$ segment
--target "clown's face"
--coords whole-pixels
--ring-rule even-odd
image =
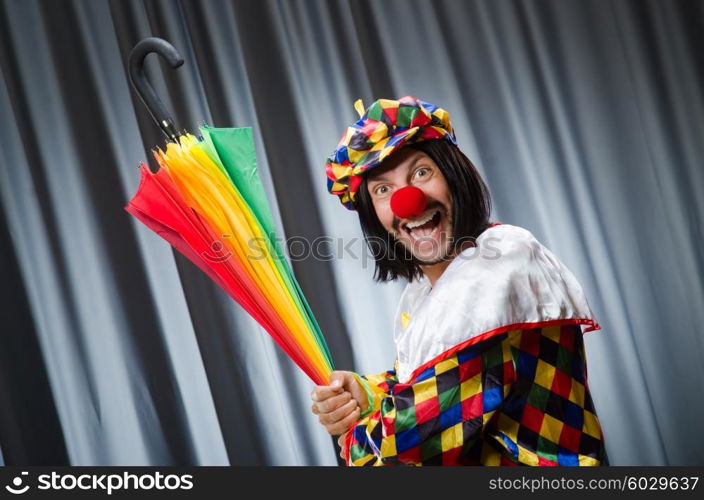
[[[426,153],[410,148],[401,148],[368,174],[367,188],[378,218],[384,228],[406,247],[423,266],[430,266],[448,261],[451,253],[452,219],[452,204],[451,195],[445,178],[436,163]],[[426,208],[420,214],[407,218],[400,217],[392,211],[390,201],[395,192],[409,185],[419,188],[426,197]]]

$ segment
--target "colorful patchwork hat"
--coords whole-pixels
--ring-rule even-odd
[[[354,210],[355,195],[363,178],[363,174],[378,165],[391,154],[407,143],[433,139],[444,139],[456,145],[456,140],[448,112],[443,109],[414,97],[406,96],[398,100],[380,99],[371,104],[365,111],[361,100],[355,101],[355,108],[360,116],[359,120],[346,129],[336,149],[327,160],[325,167],[328,180],[328,190],[339,197],[343,205],[350,210]]]

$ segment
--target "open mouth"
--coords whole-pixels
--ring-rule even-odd
[[[402,224],[402,227],[414,241],[420,241],[435,236],[440,226],[441,213],[439,209],[436,210],[427,214],[419,219]]]

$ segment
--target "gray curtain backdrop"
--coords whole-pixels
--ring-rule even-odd
[[[6,464],[200,464],[336,464],[332,441],[309,411],[312,383],[285,357],[259,326],[199,271],[122,209],[139,184],[138,166],[163,139],[128,83],[124,63],[131,47],[144,36],[160,36],[174,43],[187,62],[173,71],[149,56],[148,75],[182,127],[194,131],[199,123],[254,127],[259,165],[283,235],[332,241],[333,259],[292,259],[297,276],[322,326],[339,368],[379,373],[393,364],[392,318],[403,283],[375,284],[356,218],[327,193],[323,164],[345,127],[357,118],[352,102],[413,95],[449,109],[461,147],[479,167],[493,194],[495,220],[526,227],[561,258],[579,279],[604,330],[586,334],[590,384],[612,464],[704,464],[704,288],[703,284],[704,138],[704,5],[701,1],[547,0],[532,1],[288,0],[272,1],[2,0],[0,7],[0,453]]]

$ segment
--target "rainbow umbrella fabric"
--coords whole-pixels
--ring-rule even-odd
[[[153,151],[160,168],[155,174],[144,164],[140,165],[141,179],[137,192],[125,207],[127,211],[168,242],[200,268],[249,313],[274,339],[295,363],[317,384],[327,384],[333,367],[331,356],[320,329],[279,245],[270,209],[257,170],[251,128],[216,128],[205,126],[200,129],[201,140],[190,134],[179,136],[179,143],[169,142],[165,149]]]

